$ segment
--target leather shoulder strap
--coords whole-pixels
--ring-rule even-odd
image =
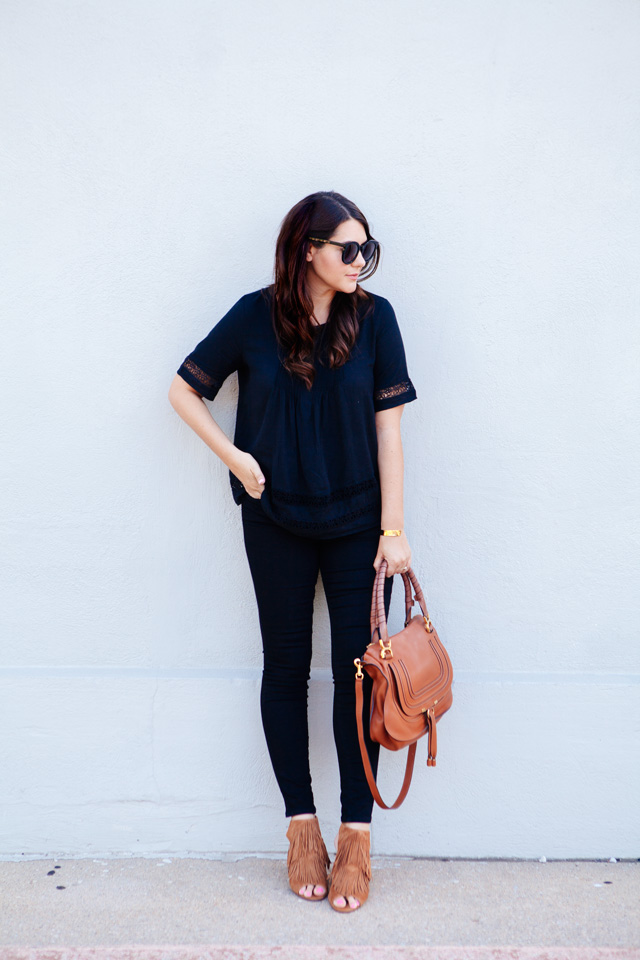
[[[376,803],[384,809],[390,810],[399,807],[406,797],[411,783],[416,751],[416,742],[409,746],[404,780],[399,796],[391,806],[386,805],[382,799],[376,785],[364,739],[363,718],[363,703],[362,680],[356,679],[356,715],[359,741],[364,769],[369,787]]]

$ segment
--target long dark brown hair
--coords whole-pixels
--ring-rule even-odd
[[[371,236],[368,222],[357,206],[338,192],[315,192],[299,201],[288,213],[282,222],[276,246],[275,263],[275,281],[267,290],[271,300],[273,325],[277,337],[285,352],[284,366],[294,375],[299,376],[310,390],[315,376],[315,366],[309,359],[314,347],[311,318],[313,311],[313,303],[306,285],[307,253],[311,245],[308,236],[329,239],[340,224],[351,218],[361,223],[369,240]],[[358,285],[353,293],[336,291],[332,299],[327,323],[326,356],[331,367],[338,367],[346,362],[357,338],[360,322],[373,307],[373,298]],[[360,279],[366,279],[374,273],[379,263],[380,247],[360,275]],[[364,303],[366,307],[359,317],[360,308]]]

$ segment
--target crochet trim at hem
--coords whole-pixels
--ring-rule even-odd
[[[288,518],[278,518],[278,522],[287,527],[303,530],[330,530],[345,524],[360,517],[369,513],[373,514],[375,505],[370,504],[362,508],[354,510],[333,519],[324,521],[313,521],[299,520]]]
[[[272,500],[293,505],[314,506],[321,506],[333,503],[372,489],[377,486],[378,480],[374,476],[370,479],[337,489],[326,495],[311,495],[291,493],[277,488],[271,488],[271,494]]]

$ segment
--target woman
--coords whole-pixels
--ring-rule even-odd
[[[370,877],[370,828],[373,800],[364,773],[356,728],[353,662],[370,642],[369,625],[373,581],[383,557],[388,561],[384,600],[388,613],[394,574],[407,569],[412,558],[403,523],[403,457],[400,422],[404,405],[418,397],[408,374],[402,338],[393,309],[385,298],[365,292],[358,282],[374,274],[381,252],[360,209],[336,192],[319,192],[302,199],[284,218],[277,241],[274,284],[243,296],[183,361],[172,384],[168,399],[181,417],[228,466],[233,498],[241,506],[244,542],[257,601],[264,656],[261,696],[261,715],[270,758],[284,800],[290,845],[287,860],[291,890],[308,901],[327,898],[330,861],[320,831],[312,793],[308,748],[307,693],[310,672],[313,604],[318,573],[322,575],[331,624],[331,652],[334,687],[333,726],[340,772],[342,813],[331,877],[331,907],[351,913],[367,900]],[[239,381],[238,410],[233,444],[210,415],[201,398],[213,400],[226,377],[237,369]],[[380,748],[367,735],[367,746],[375,775]],[[371,682],[365,674],[365,719],[369,710]]]

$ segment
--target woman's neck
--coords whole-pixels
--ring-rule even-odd
[[[327,310],[326,314],[314,307],[314,311],[311,318],[312,322],[316,325],[324,325],[328,319],[329,311]]]
[[[314,283],[314,278],[307,275],[308,290],[313,304],[313,313],[312,317],[320,325],[324,324],[328,319],[332,301],[336,291],[324,283],[320,284]]]

